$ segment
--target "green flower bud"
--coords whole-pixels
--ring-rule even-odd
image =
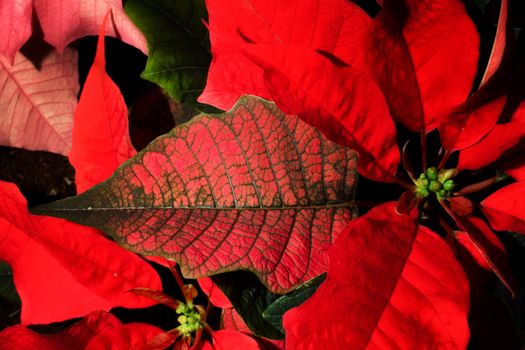
[[[421,197],[427,197],[431,194],[430,193],[426,187],[418,187],[416,190],[416,195],[420,196]]]
[[[436,168],[434,167],[430,167],[429,169],[428,167],[426,174],[428,178],[428,179],[433,180],[437,180],[437,177],[438,173]]]
[[[429,187],[429,189],[433,192],[439,192],[442,188],[442,184],[438,181],[431,181]]]
[[[454,188],[454,184],[453,180],[450,179],[446,181],[443,184],[443,188],[448,191],[450,191]]]
[[[444,189],[442,189],[436,193],[437,198],[440,199],[446,198],[448,196],[448,192]]]

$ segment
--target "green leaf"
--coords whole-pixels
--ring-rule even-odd
[[[76,197],[70,198],[35,209],[37,213],[60,217],[103,230],[126,248],[145,255],[160,255],[178,262],[184,275],[190,279],[243,269],[254,272],[273,293],[285,293],[326,271],[328,266],[326,251],[339,234],[355,216],[354,192],[357,179],[355,151],[330,141],[318,130],[294,116],[284,114],[273,103],[252,96],[241,98],[231,111],[218,115],[200,115],[155,140],[141,152],[119,167],[111,178]]]
[[[308,299],[319,287],[326,278],[326,274],[323,274],[303,284],[293,291],[286,295],[282,296],[267,307],[262,313],[262,317],[274,327],[284,334],[285,331],[282,323],[282,319],[285,312],[300,305]]]
[[[282,328],[276,327],[270,322],[263,318],[263,311],[269,307],[275,301],[279,299],[280,295],[270,292],[252,273],[245,271],[238,271],[230,273],[220,274],[212,277],[213,282],[223,291],[246,324],[254,334],[272,339],[284,339],[284,333]]]
[[[208,70],[211,61],[210,44],[207,29],[202,21],[207,19],[207,13],[204,0],[128,0],[125,5],[125,11],[130,18],[145,35],[148,43],[149,55],[142,77],[159,85],[166,90],[171,97],[183,103],[195,104],[197,98],[204,88]]]

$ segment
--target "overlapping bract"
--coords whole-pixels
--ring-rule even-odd
[[[111,9],[114,26],[108,29],[108,35],[115,36],[147,53],[147,45],[143,35],[124,14],[120,0],[65,0],[29,0],[15,1],[9,0],[4,2],[0,8],[0,31],[2,35],[0,42],[0,52],[8,61],[13,62],[15,55],[30,36],[32,31],[32,16],[37,17],[43,32],[45,40],[52,45],[61,53],[70,42],[85,36],[97,34],[103,19],[107,12]]]
[[[141,323],[134,323],[122,324],[114,315],[103,312],[93,312],[85,317],[80,321],[60,332],[53,334],[40,334],[30,329],[19,326],[10,327],[0,333],[0,350],[38,349],[53,350],[69,350],[73,349],[86,350],[98,350],[102,349],[113,350],[124,350],[145,348],[153,337],[163,332],[162,330],[152,325]]]
[[[456,0],[424,1],[394,0],[382,2],[383,9],[370,23],[358,20],[353,29],[362,39],[354,41],[354,52],[363,50],[368,70],[363,70],[359,60],[350,65],[333,51],[321,51],[306,45],[280,39],[272,30],[275,22],[278,29],[280,15],[272,3],[266,6],[255,1],[245,1],[238,5],[246,16],[236,19],[236,12],[226,7],[210,11],[210,33],[214,58],[209,75],[209,88],[201,97],[220,107],[219,96],[229,97],[252,90],[270,97],[287,113],[293,113],[323,131],[331,139],[355,148],[360,156],[359,170],[362,175],[381,181],[394,181],[399,158],[391,115],[409,129],[423,136],[437,128],[448,158],[451,151],[494,145],[494,141],[478,147],[489,137],[502,138],[495,126],[506,102],[506,96],[491,95],[487,87],[502,65],[506,45],[507,3],[502,1],[497,36],[489,64],[478,91],[471,97],[479,54],[479,35],[463,4]],[[342,288],[348,276],[362,267],[369,255],[356,250],[356,266],[337,282],[318,291],[316,308],[293,312],[295,319],[287,324],[287,331],[296,334],[294,342],[286,344],[291,348],[303,348],[308,345],[318,348],[337,346],[333,341],[345,339],[341,348],[365,348],[373,343],[357,341],[363,335],[352,326],[340,324],[330,328],[326,324],[334,318],[341,305],[358,309],[365,301],[374,306],[379,306],[373,295],[360,296],[361,288]],[[468,216],[458,220],[458,224],[475,243],[486,262],[511,289],[504,248],[487,226],[480,230],[480,219]],[[463,334],[436,333],[424,340],[417,338],[428,324],[426,320],[415,321],[410,337],[401,336],[394,318],[386,316],[382,330],[375,322],[368,333],[383,334],[409,347],[409,339],[439,346],[464,347],[468,340]],[[464,331],[468,307],[466,279],[456,274],[459,284],[465,287],[460,294],[447,294],[447,301],[455,300],[458,312],[449,321],[459,323]],[[502,152],[518,143],[522,136],[520,130],[502,147],[489,151],[484,160],[474,160],[475,152],[471,152],[468,161],[491,163]],[[301,32],[308,38],[316,38],[309,30],[321,32],[319,28],[330,27],[326,17],[318,16],[313,28],[290,24],[290,32],[294,34]],[[359,277],[359,282],[370,279],[370,286],[382,292],[384,288],[368,269]],[[512,212],[505,222],[507,227],[519,227],[523,218]],[[397,238],[405,234],[388,227],[380,235]],[[358,222],[351,222],[346,230],[360,229],[363,235],[375,228],[358,227]],[[333,10],[331,20],[338,28],[343,11]],[[348,317],[364,320],[368,312],[345,312]],[[301,23],[302,12],[289,13],[288,21]],[[519,179],[524,164],[510,163]],[[345,262],[354,259],[350,254],[341,252],[337,259]],[[234,64],[221,60],[221,56],[228,57],[243,56]],[[337,307],[326,300],[332,296],[340,292]],[[446,253],[453,269],[461,270],[450,253]],[[380,271],[399,276],[391,264]],[[341,35],[336,31],[325,33],[328,41]],[[454,279],[454,271],[443,271],[443,279]],[[208,0],[209,9],[218,7],[220,3]],[[327,328],[325,334],[315,328],[320,324]],[[246,74],[228,74],[233,68]],[[427,228],[421,228],[427,237],[433,235]],[[386,342],[380,348],[396,347]],[[373,71],[375,79],[364,79]],[[324,311],[322,304],[332,305]],[[304,323],[299,326],[293,323],[299,320]],[[334,9],[341,9],[342,0]],[[330,264],[340,264],[333,258]],[[318,1],[309,1],[314,4],[321,6]],[[476,225],[462,225],[467,221]],[[427,298],[421,295],[417,302]],[[357,234],[351,239],[360,240]],[[338,242],[332,249],[338,249]]]
[[[30,215],[27,210],[25,200],[14,184],[0,182],[0,215],[1,235],[0,258],[9,263],[13,271],[14,281],[22,302],[22,323],[26,324],[55,322],[82,316],[94,310],[108,310],[116,306],[138,307],[151,305],[150,301],[126,292],[132,288],[141,287],[160,288],[160,280],[155,271],[138,257],[102,236],[93,229],[65,221],[60,219]]]
[[[229,108],[241,94],[256,94],[273,100],[286,113],[295,114],[316,127],[334,141],[354,148],[360,153],[359,172],[365,176],[378,180],[391,181],[399,162],[399,152],[395,143],[395,128],[380,90],[373,82],[364,63],[362,45],[370,18],[354,4],[338,0],[322,2],[316,0],[288,2],[285,6],[278,2],[248,1],[237,1],[226,7],[220,2],[211,0],[206,2],[209,10],[213,59],[208,78],[207,86],[199,101],[211,104],[221,108]],[[315,16],[317,21],[305,20]],[[379,129],[374,125],[383,125]]]

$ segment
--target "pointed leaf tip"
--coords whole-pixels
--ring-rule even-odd
[[[136,152],[130,140],[128,128],[128,111],[123,97],[118,87],[107,74],[105,68],[105,32],[112,14],[110,9],[104,18],[100,27],[95,59],[86,79],[74,117],[72,144],[69,160],[75,169],[75,180],[78,193],[82,193],[89,188],[109,178],[119,165],[133,156]]]

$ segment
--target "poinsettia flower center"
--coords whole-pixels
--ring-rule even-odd
[[[444,169],[438,170],[434,167],[430,167],[423,173],[414,182],[416,186],[415,187],[414,192],[418,197],[425,198],[433,194],[440,200],[450,197],[452,195],[455,184],[453,178],[457,173],[457,169]]]
[[[176,329],[184,336],[190,336],[204,327],[204,324],[201,320],[201,316],[192,303],[184,304],[186,303],[182,303],[176,308],[176,313],[180,315],[177,320],[180,324]]]

